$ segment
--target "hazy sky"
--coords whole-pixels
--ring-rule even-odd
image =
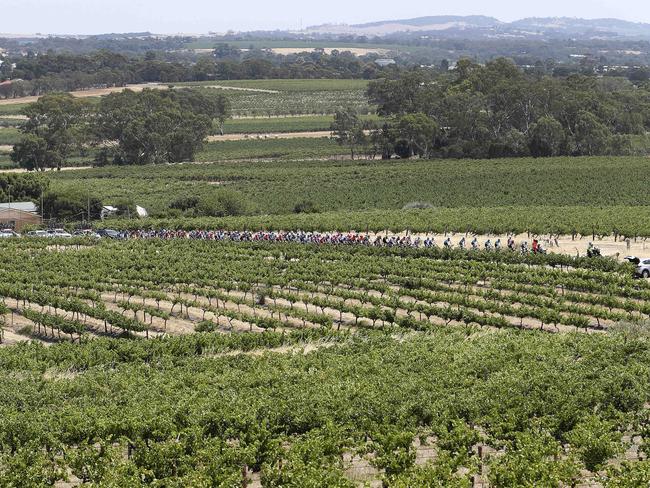
[[[650,0],[547,0],[534,2],[518,0],[459,0],[451,1],[429,0],[330,0],[323,2],[307,0],[66,0],[0,0],[0,33],[61,33],[80,34],[147,31],[159,33],[203,33],[211,31],[266,29],[294,29],[304,26],[326,23],[352,23],[433,15],[457,15],[482,14],[508,21],[531,16],[565,16],[589,18],[610,17],[650,23]]]

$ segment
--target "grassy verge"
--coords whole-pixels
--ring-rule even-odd
[[[18,129],[10,127],[5,127],[7,128],[0,127],[0,145],[12,145],[16,143],[20,140],[21,134]]]

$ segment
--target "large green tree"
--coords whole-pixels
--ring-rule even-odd
[[[531,154],[536,157],[543,157],[556,156],[560,154],[565,143],[565,134],[562,125],[555,119],[551,117],[543,117],[531,127],[529,141],[529,146]]]
[[[523,156],[529,153],[521,141],[528,140],[531,154],[538,156],[566,154],[592,155],[629,153],[629,144],[622,144],[632,135],[640,135],[650,129],[650,91],[625,79],[605,78],[574,74],[552,77],[543,75],[544,69],[526,72],[507,59],[499,58],[482,66],[470,60],[460,60],[452,71],[436,74],[433,70],[425,69],[398,72],[394,78],[372,81],[367,94],[381,116],[393,117],[392,128],[394,152],[406,155],[414,150],[410,143],[410,124],[400,126],[399,120],[406,115],[423,114],[435,121],[440,129],[435,155],[458,157],[486,157]]]
[[[356,151],[359,146],[363,146],[366,142],[363,123],[357,114],[353,109],[346,109],[344,110],[337,110],[335,114],[334,121],[331,126],[332,133],[339,144],[343,146],[347,146],[350,151],[352,160],[355,158]]]
[[[102,207],[102,203],[100,199],[81,189],[67,188],[65,190],[53,191],[48,191],[44,193],[42,200],[42,207],[38,209],[40,210],[45,219],[53,219],[57,221],[76,221],[89,220],[95,220],[100,218]]]
[[[401,136],[405,139],[408,145],[410,156],[418,155],[425,158],[429,158],[436,143],[439,128],[436,122],[426,115],[421,113],[405,115],[399,118],[396,124],[396,128]]]
[[[36,102],[27,106],[24,112],[28,119],[21,129],[24,133],[24,137],[15,145],[11,156],[13,161],[17,162],[20,166],[29,170],[44,170],[48,168],[60,168],[63,162],[76,151],[81,149],[87,140],[89,123],[91,116],[92,108],[89,102],[66,93],[54,93],[42,97]]]
[[[595,115],[587,111],[580,111],[577,116],[574,133],[575,152],[579,155],[584,155],[589,156],[603,154],[607,148],[612,135],[610,130],[602,123],[598,119]]]
[[[211,119],[206,115],[193,111],[190,107],[185,107],[177,100],[159,91],[147,89],[140,93],[127,90],[104,97],[99,105],[93,126],[96,143],[104,146],[102,157],[117,164],[148,164],[171,163],[192,159],[195,153],[202,145],[211,128]]]

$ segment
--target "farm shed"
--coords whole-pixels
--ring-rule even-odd
[[[4,229],[7,228],[13,229],[19,232],[26,226],[39,225],[41,222],[41,217],[35,213],[13,208],[13,203],[11,208],[0,207],[0,228]]]

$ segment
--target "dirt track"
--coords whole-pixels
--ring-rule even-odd
[[[527,242],[529,250],[535,237],[541,243],[548,252],[576,256],[585,256],[589,243],[593,242],[594,246],[600,249],[604,256],[618,257],[619,260],[629,255],[634,255],[641,258],[650,258],[650,238],[638,238],[635,242],[632,238],[629,243],[620,239],[616,241],[612,235],[602,238],[597,237],[594,241],[591,236],[577,236],[574,240],[571,235],[549,237],[548,235],[536,236],[525,234],[513,235],[518,250],[522,242]],[[423,239],[433,236],[437,245],[441,248],[447,237],[451,238],[452,248],[457,248],[460,241],[464,236],[466,249],[471,248],[471,243],[475,236],[471,234],[459,233],[438,234],[432,233],[410,233],[410,237],[419,236]],[[506,248],[508,235],[478,235],[476,237],[480,249],[484,249],[485,242],[489,239],[493,245],[500,238],[502,248]],[[370,236],[382,236],[386,233],[377,233]],[[397,235],[402,236],[408,235],[404,232]],[[388,235],[396,235],[389,233]]]
[[[214,85],[210,85],[200,86],[203,88],[209,88],[227,90],[236,91],[255,92],[260,93],[277,94],[281,92],[274,90],[265,89],[249,88],[241,87],[227,86],[216,84]]]
[[[74,91],[69,93],[78,98],[89,98],[102,96],[117,92],[121,92],[127,89],[137,92],[139,92],[146,88],[153,89],[168,89],[168,84],[154,83],[148,84],[134,84],[123,87],[113,87],[97,89],[93,89]],[[274,90],[270,90],[251,88],[223,86],[215,83],[215,85],[201,85],[200,88],[212,88],[226,90],[254,92],[267,93],[275,94],[280,92]],[[4,99],[0,99],[0,106],[5,105],[11,105],[31,103],[35,102],[41,97],[37,96]],[[19,117],[1,116],[3,118],[17,118]],[[180,86],[179,88],[184,88],[185,86]],[[191,87],[191,85],[186,86]]]
[[[5,173],[27,173],[28,170],[21,168],[13,168],[11,169],[0,169],[0,174]],[[64,167],[59,171],[68,171],[79,170],[92,169],[92,166],[81,166],[79,167]],[[45,172],[41,172],[38,174],[47,174],[51,172],[55,172],[58,170],[51,169]]]
[[[167,85],[163,84],[137,84],[135,85],[128,85],[124,87],[115,87],[96,89],[83,90],[70,92],[74,97],[84,98],[97,97],[110,94],[111,93],[124,91],[126,88],[137,92],[141,91],[145,88],[158,89],[167,89]],[[0,99],[0,105],[10,105],[36,102],[40,97],[38,96],[29,96],[31,97],[26,97],[7,99]]]

